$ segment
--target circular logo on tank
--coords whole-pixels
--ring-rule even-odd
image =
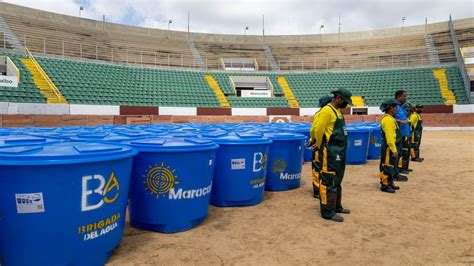
[[[146,180],[144,182],[146,185],[145,190],[149,190],[152,195],[156,195],[157,199],[161,195],[163,196],[172,189],[174,189],[176,185],[180,183],[177,180],[178,176],[174,174],[175,170],[170,170],[170,166],[165,166],[164,162],[160,165],[155,164],[154,166],[149,166],[148,174],[144,176]]]
[[[274,161],[272,167],[272,171],[275,173],[283,173],[285,171],[287,164],[284,160],[280,159],[278,159]]]

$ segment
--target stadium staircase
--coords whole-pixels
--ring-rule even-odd
[[[22,58],[21,60],[32,75],[33,80],[38,87],[41,92],[46,98],[48,104],[67,104],[67,101],[51,80],[28,50],[29,58]]]
[[[440,60],[438,54],[438,52],[436,48],[436,45],[434,44],[432,36],[429,34],[425,34],[424,37],[425,43],[431,63],[436,65],[440,64]]]
[[[282,75],[277,78],[278,82],[283,91],[285,96],[288,100],[288,104],[289,104],[291,108],[300,108],[300,105],[293,92],[285,77],[285,76]]]
[[[204,76],[210,88],[213,89],[214,92],[216,96],[219,101],[221,107],[225,108],[229,108],[231,106],[230,105],[226,97],[222,91],[219,85],[212,75],[208,74],[205,74]]]
[[[19,41],[16,36],[11,30],[7,23],[5,21],[1,15],[0,17],[0,32],[3,32],[5,40],[4,48],[8,48],[7,45],[8,44],[14,49],[16,50],[23,51],[23,46]]]
[[[195,63],[198,67],[202,69],[206,68],[206,65],[205,65],[199,52],[195,45],[194,41],[190,39],[188,39],[188,45],[191,50],[192,54],[194,58]]]
[[[457,103],[455,94],[454,93],[448,86],[448,80],[446,75],[446,71],[445,67],[440,69],[433,69],[433,74],[438,81],[442,97],[445,99],[445,104],[448,105],[452,105]]]
[[[365,106],[365,102],[362,96],[352,96],[351,99],[353,103],[353,106],[356,107],[361,107]]]
[[[278,66],[271,50],[269,46],[265,43],[262,44],[264,51],[264,52],[267,58],[269,63],[270,63],[271,70],[280,70]]]

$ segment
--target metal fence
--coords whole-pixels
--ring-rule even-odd
[[[448,24],[448,28],[449,28],[454,48],[457,63],[460,70],[464,85],[467,95],[470,95],[471,91],[471,86],[470,81],[467,74],[466,68],[464,63],[464,59],[461,53],[458,40],[454,29],[452,20],[450,15]]]
[[[68,41],[53,38],[25,36],[17,37],[19,42],[23,46],[28,48],[33,54],[66,58],[94,60],[121,64],[187,68],[202,69],[195,61],[195,56],[178,53],[149,51],[126,47],[114,47],[110,45],[85,43]],[[277,65],[280,70],[299,71],[330,70],[352,70],[407,67],[428,66],[437,65],[431,61],[428,52],[414,52],[390,55],[368,54],[361,56],[348,56],[328,57],[320,56],[316,57],[290,58],[280,58],[276,60]],[[222,69],[221,61],[219,57],[208,58],[204,57],[202,60],[204,64],[204,69]],[[271,71],[273,70],[269,61],[266,57],[256,58],[260,70]],[[13,49],[11,43],[6,35],[0,32],[3,36],[0,40],[0,47],[7,49]],[[456,62],[456,57],[440,58],[441,62]]]

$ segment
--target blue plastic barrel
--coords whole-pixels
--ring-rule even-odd
[[[212,178],[215,162],[215,155],[218,145],[211,141],[202,139],[170,138],[154,138],[129,141],[123,143],[134,146],[139,152],[134,161],[130,197],[130,215],[131,225],[138,228],[168,233],[178,232],[190,229],[201,223],[207,217],[212,187]]]
[[[66,142],[43,146],[15,146],[0,149],[0,242],[0,264],[5,265],[103,265],[122,239],[132,163],[136,150],[126,146]]]
[[[354,165],[365,164],[367,160],[368,151],[370,134],[370,130],[365,128],[347,127],[348,139],[348,145],[346,159],[346,163],[350,165]]]
[[[211,205],[222,207],[247,206],[258,205],[263,199],[265,181],[267,169],[267,162],[269,147],[271,140],[265,138],[260,134],[238,133],[232,134],[218,133],[212,134],[204,134],[202,138],[208,138],[219,144],[219,148],[216,155],[216,165],[214,173],[213,190],[211,197]]]
[[[303,154],[305,150],[305,142],[306,138],[303,134],[285,133],[267,133],[263,135],[273,141],[270,147],[268,162],[267,181],[266,179],[265,189],[272,191],[283,191],[298,188],[300,184],[303,161]]]

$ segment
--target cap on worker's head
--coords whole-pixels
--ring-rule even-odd
[[[424,106],[420,104],[418,104],[414,107],[419,108],[423,108]]]
[[[352,105],[352,101],[351,98],[352,94],[349,90],[341,88],[338,89],[331,92],[332,93],[336,96],[341,96],[346,103],[350,105]]]
[[[408,102],[406,102],[403,106],[405,110],[409,111],[410,110],[414,109],[414,105],[412,103]]]
[[[397,105],[394,100],[395,99],[386,99],[388,100],[384,100],[380,106],[380,110],[384,112],[387,112],[390,107],[397,106]]]
[[[330,103],[333,97],[328,95],[326,95],[319,98],[319,107],[323,107],[329,103]]]

